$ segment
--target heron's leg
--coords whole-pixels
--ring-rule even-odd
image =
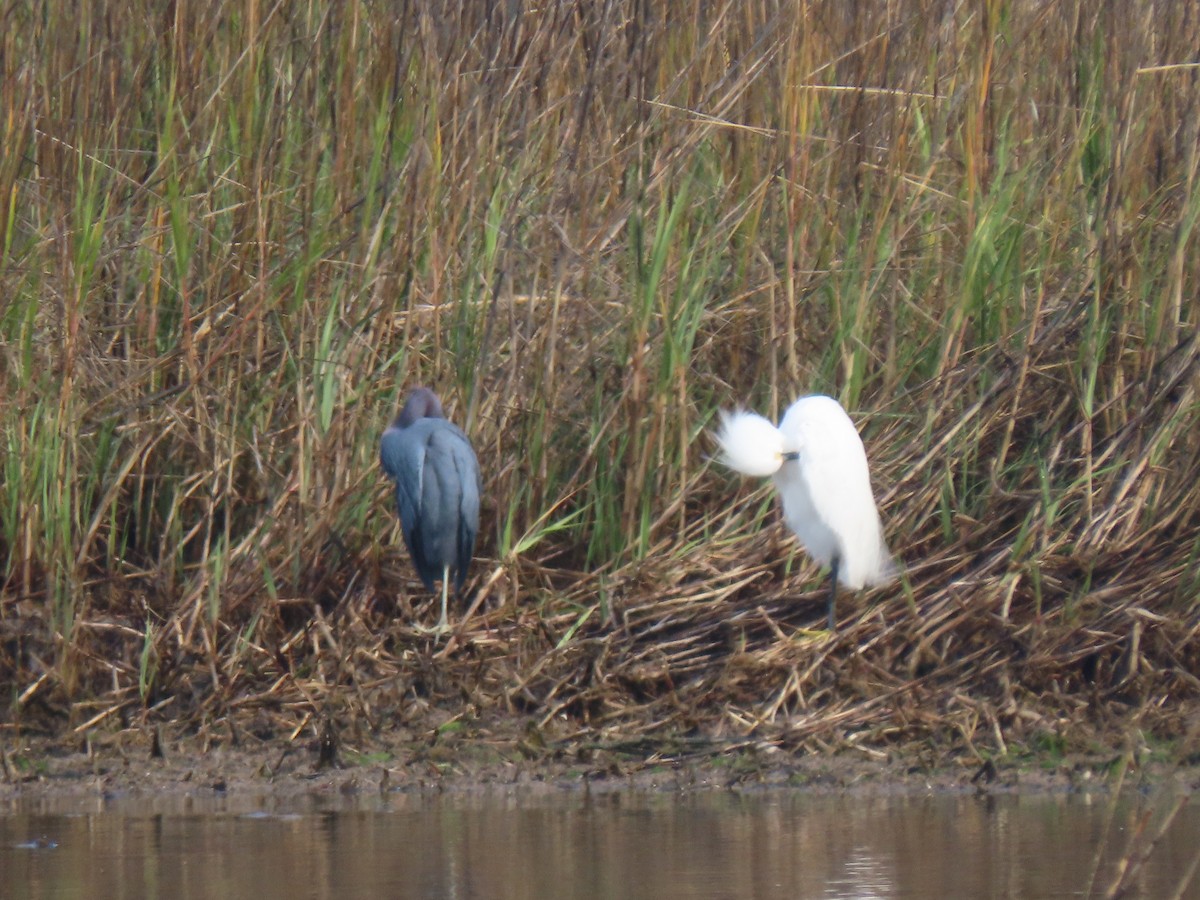
[[[836,603],[837,583],[839,564],[840,561],[838,556],[834,555],[831,562],[830,584],[830,588],[828,604],[828,629],[832,632],[836,627],[835,605]]]
[[[432,627],[425,626],[414,623],[412,627],[417,631],[424,634],[441,635],[449,631],[447,611],[448,607],[448,586],[450,574],[448,565],[443,568],[443,575],[441,595],[441,611],[439,620],[437,625]]]

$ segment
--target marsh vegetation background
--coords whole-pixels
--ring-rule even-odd
[[[165,727],[214,737],[297,738],[332,722],[361,744],[411,722],[517,720],[528,728],[527,755],[570,739],[645,752],[640,738],[809,749],[922,747],[936,759],[1131,746],[1180,757],[1200,733],[1198,331],[1200,168],[1200,10],[1191,2],[600,2],[29,2],[6,3],[0,13],[0,417],[3,429],[0,636],[3,734],[109,735]],[[850,600],[836,636],[808,638],[823,609],[819,575],[780,524],[767,486],[738,480],[711,462],[716,410],[744,404],[772,416],[806,392],[831,392],[851,410],[865,437],[889,542],[908,568],[902,583]],[[406,389],[418,382],[434,386],[477,446],[487,494],[472,583],[478,603],[448,646],[411,630],[431,609],[403,551],[376,442]]]

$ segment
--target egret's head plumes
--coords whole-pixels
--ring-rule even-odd
[[[722,451],[721,460],[724,464],[743,474],[756,477],[767,477],[776,473],[783,463],[784,439],[779,429],[768,420],[757,414],[746,412],[722,413],[722,425],[715,437]]]

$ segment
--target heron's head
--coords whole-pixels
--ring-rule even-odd
[[[422,418],[445,418],[439,399],[433,391],[425,387],[418,387],[411,391],[405,405],[393,424],[401,429],[409,426]]]

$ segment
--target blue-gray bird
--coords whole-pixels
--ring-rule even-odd
[[[433,593],[435,580],[442,579],[441,614],[435,633],[448,631],[447,606],[449,582],[453,574],[456,596],[461,593],[471,561],[479,522],[481,479],[477,458],[464,431],[445,419],[439,398],[428,388],[418,387],[411,392],[403,409],[381,438],[380,453],[381,464],[396,486],[396,498],[404,539],[418,574],[429,591]]]

